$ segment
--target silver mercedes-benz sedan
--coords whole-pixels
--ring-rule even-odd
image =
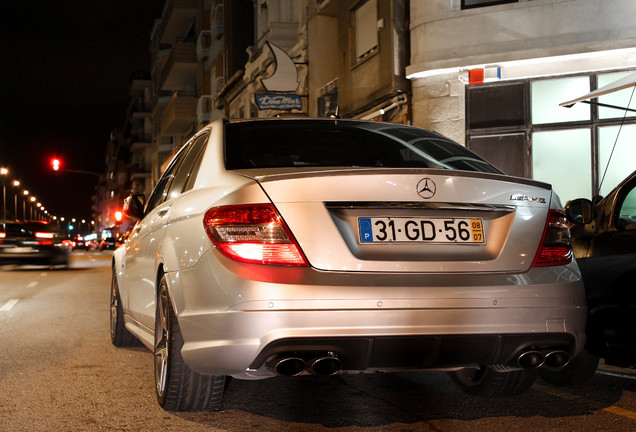
[[[110,323],[112,342],[117,346],[133,345],[137,339],[154,352],[156,395],[161,406],[168,410],[217,409],[228,377],[256,379],[304,374],[328,375],[364,371],[448,370],[463,389],[473,394],[494,395],[518,394],[532,386],[538,367],[560,369],[579,353],[585,342],[586,298],[577,265],[573,262],[569,230],[557,195],[548,184],[506,175],[464,147],[436,133],[403,125],[340,119],[269,119],[213,122],[198,133],[175,154],[147,201],[135,194],[125,201],[126,214],[139,220],[124,245],[114,251]]]

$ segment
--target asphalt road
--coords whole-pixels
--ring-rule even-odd
[[[151,353],[144,348],[118,349],[110,343],[108,327],[110,270],[108,253],[74,253],[71,269],[0,267],[0,431],[277,431],[578,431],[636,431],[636,371],[603,367],[591,382],[574,389],[554,388],[539,380],[527,394],[511,398],[477,398],[463,394],[444,372],[344,375],[326,378],[306,376],[255,381],[231,380],[220,412],[170,413],[159,408],[154,398]]]

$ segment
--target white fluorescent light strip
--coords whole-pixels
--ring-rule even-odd
[[[610,55],[636,54],[636,48],[627,48],[625,49],[600,51],[558,56],[547,57],[518,60],[498,62],[486,64],[479,64],[467,66],[428,70],[417,72],[407,75],[406,79],[414,79],[430,77],[440,75],[456,73],[473,69],[485,68],[497,66],[503,69],[506,68],[551,63],[556,63],[569,61],[590,59],[604,57]]]

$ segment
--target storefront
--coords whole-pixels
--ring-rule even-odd
[[[629,75],[631,71],[608,71],[575,74],[566,76],[518,80],[503,83],[468,86],[466,93],[467,146],[491,161],[509,174],[537,179],[551,183],[564,202],[577,197],[592,197],[606,194],[636,168],[636,113],[617,109],[579,103],[571,108],[561,107],[560,103]],[[600,103],[634,108],[636,104],[633,87],[597,98]]]
[[[455,119],[450,112],[445,113],[449,123],[458,122],[464,125],[463,136],[451,136],[490,161],[507,174],[535,179],[551,183],[564,202],[579,197],[593,198],[598,195],[605,195],[636,168],[636,113],[623,110],[580,103],[568,108],[559,104],[606,85],[634,72],[636,49],[627,49],[596,53],[518,61],[484,66],[469,66],[455,70],[433,71],[409,76],[413,83],[414,118],[418,120],[418,108],[423,107],[422,96],[433,94],[431,88],[454,87],[448,83],[456,81],[454,95],[450,92],[444,97],[431,97],[426,101],[429,111],[436,112],[429,107],[449,105],[448,100],[455,96],[458,106]],[[632,108],[636,107],[636,96],[633,87],[597,98],[599,103]],[[435,123],[417,125],[435,129]],[[443,125],[442,116],[434,119]],[[462,134],[458,126],[457,135]]]

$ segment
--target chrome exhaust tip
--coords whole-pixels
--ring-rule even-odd
[[[326,355],[318,357],[312,359],[307,362],[307,370],[311,373],[315,375],[319,375],[324,376],[334,375],[341,371],[342,367],[342,363],[335,353],[329,351]]]
[[[280,375],[289,376],[296,376],[302,373],[305,369],[305,362],[302,358],[296,357],[276,357],[266,363],[267,369]]]
[[[520,367],[527,368],[537,368],[541,367],[544,363],[546,358],[541,352],[537,351],[525,351],[519,355],[517,359],[517,363]]]
[[[570,357],[568,353],[564,351],[560,350],[555,350],[557,351],[552,351],[546,354],[545,359],[545,366],[549,369],[554,370],[558,370],[566,366],[570,362]]]

